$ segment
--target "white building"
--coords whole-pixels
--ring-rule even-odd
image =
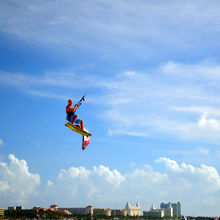
[[[168,205],[170,206],[166,209],[164,209],[165,213],[165,216],[169,217],[173,217],[173,208],[171,204]]]
[[[156,209],[153,203],[149,211],[143,211],[143,216],[152,217],[159,217],[161,218],[165,216],[165,210],[163,209]]]
[[[145,216],[152,217],[173,217],[173,208],[171,204],[169,204],[166,208],[156,209],[154,205],[151,206],[150,211],[143,211],[143,215]]]
[[[168,202],[170,203],[162,203],[160,204],[160,208],[167,209],[169,209],[170,205],[172,206],[173,210],[173,217],[180,217],[181,215],[181,204],[180,202],[174,203]]]
[[[125,207],[125,208],[127,211],[127,215],[130,216],[141,216],[141,208],[139,203],[137,201],[136,206],[131,206],[129,202],[128,201]]]

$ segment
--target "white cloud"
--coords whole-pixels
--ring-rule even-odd
[[[183,112],[187,112],[201,115],[205,116],[212,115],[215,117],[220,117],[220,113],[218,107],[212,106],[189,106],[187,107],[172,107],[173,110]]]
[[[176,161],[172,160],[168,158],[160,157],[162,158],[157,159],[156,162],[164,162],[166,166],[166,167],[177,172],[180,171],[180,168]]]
[[[50,186],[48,187],[53,186],[53,182],[49,180],[48,181],[47,186]]]
[[[67,170],[61,170],[56,181],[53,184],[49,183],[46,190],[48,197],[53,200],[67,205],[71,201],[74,196],[75,200],[75,205],[85,205],[85,201],[86,202],[91,204],[98,200],[103,201],[109,200],[109,197],[118,189],[125,178],[116,170],[111,170],[107,167],[101,165],[97,167],[95,166],[92,170],[88,170],[83,167],[71,167]]]
[[[161,168],[165,167],[165,171],[157,171],[151,166],[147,164],[141,168],[133,167],[124,174],[121,173],[117,170],[112,170],[104,165],[94,166],[91,170],[84,167],[71,167],[68,169],[62,169],[54,181],[48,180],[45,189],[37,192],[37,188],[40,183],[40,178],[38,174],[33,174],[28,171],[27,163],[23,160],[18,160],[14,155],[9,155],[10,165],[0,162],[0,195],[2,199],[2,206],[12,205],[15,200],[17,204],[33,207],[33,202],[38,205],[47,207],[51,204],[55,202],[61,207],[84,207],[88,205],[92,205],[96,207],[114,207],[114,201],[117,201],[118,208],[123,208],[128,200],[132,203],[140,202],[142,210],[148,210],[151,204],[155,203],[158,207],[160,203],[169,201],[173,202],[180,201],[182,204],[182,211],[187,215],[192,214],[192,209],[196,211],[195,215],[218,215],[218,205],[220,201],[220,177],[218,172],[214,167],[206,165],[196,166],[184,163],[180,164],[176,161],[165,157],[160,157],[155,161],[161,164]]]
[[[109,135],[120,134],[134,136],[142,136],[169,135],[176,136],[183,139],[211,142],[217,142],[220,138],[220,103],[219,99],[220,91],[218,86],[220,82],[220,75],[218,72],[220,65],[210,61],[204,61],[193,65],[169,62],[152,69],[144,71],[126,71],[116,75],[109,77],[86,74],[82,78],[90,83],[86,87],[91,87],[100,92],[95,94],[91,94],[88,101],[94,104],[103,105],[105,110],[99,115],[110,124],[108,131]],[[16,74],[0,72],[0,78],[2,82],[19,88],[33,95],[63,99],[69,97],[66,92],[68,88],[69,94],[73,93],[76,94],[79,89],[74,82],[78,75],[70,70],[67,74],[65,71],[55,72],[48,72],[40,76],[36,76],[25,74]],[[56,88],[65,87],[65,92],[57,94]],[[86,84],[78,82],[79,85]]]
[[[119,208],[123,208],[126,202],[130,201],[131,203],[140,202],[142,210],[148,210],[151,204],[155,203],[159,206],[159,202],[169,201],[173,202],[180,201],[182,204],[182,211],[188,215],[192,214],[192,209],[197,211],[193,214],[200,215],[217,215],[218,209],[220,190],[220,177],[218,172],[213,166],[202,165],[198,167],[186,163],[178,164],[178,162],[162,156],[155,161],[165,165],[165,172],[157,171],[152,167],[146,164],[143,168],[132,167],[132,171],[128,171],[125,175],[116,170],[111,170],[107,167],[101,165],[92,169],[87,169],[83,167],[72,167],[67,170],[61,170],[55,182],[46,188],[47,196],[53,201],[63,206],[80,206],[84,207],[89,204],[98,207],[108,207],[112,208],[115,200]]]
[[[197,150],[200,154],[207,155],[211,152],[210,151],[209,149],[202,148],[198,148]]]
[[[210,119],[207,119],[207,113],[204,113],[198,123],[199,126],[204,129],[209,129],[213,130],[220,131],[220,120],[212,119],[214,118]]]
[[[106,82],[106,86],[110,91],[106,99],[110,107],[106,113],[105,117],[111,120],[114,124],[111,129],[111,135],[116,133],[140,136],[156,135],[159,133],[172,135],[180,137],[184,139],[193,140],[202,140],[214,142],[220,139],[220,104],[219,99],[220,91],[218,86],[220,81],[220,69],[219,65],[211,61],[206,61],[192,65],[181,64],[170,62],[154,69],[143,72],[136,73],[136,77],[132,77],[135,73],[129,74],[120,74],[110,81]],[[124,102],[125,98],[130,101]]]
[[[155,48],[167,50],[168,49],[189,48],[194,54],[196,50],[191,50],[197,45],[202,42],[217,45],[217,41],[219,32],[219,10],[220,6],[218,0],[211,4],[207,1],[197,2],[186,1],[182,2],[170,0],[168,4],[164,2],[146,1],[148,2],[135,1],[117,2],[96,0],[92,3],[89,1],[77,1],[71,2],[63,0],[54,2],[53,6],[45,1],[40,4],[33,2],[20,1],[15,4],[11,1],[1,2],[2,11],[0,18],[0,28],[1,32],[32,43],[56,47],[60,49],[79,47],[102,51],[111,51],[115,45],[122,50],[130,51],[137,55],[147,54],[152,56],[152,50],[155,54]],[[171,44],[176,46],[172,48],[166,45]],[[213,41],[209,41],[210,34]],[[96,38],[98,43],[93,43]]]
[[[0,205],[2,207],[6,207],[14,204],[15,203],[18,205],[26,205],[30,203],[32,198],[37,195],[37,187],[39,186],[40,182],[40,176],[37,174],[32,174],[29,170],[29,169],[25,160],[21,160],[17,159],[14,155],[10,154],[9,157],[10,162],[9,164],[2,162],[0,162],[0,198],[1,196]]]
[[[0,146],[2,146],[4,144],[2,139],[0,139]]]
[[[70,96],[72,90],[81,90],[90,87],[96,87],[100,81],[95,77],[89,75],[85,76],[80,75],[75,73],[71,70],[67,70],[58,72],[54,71],[55,72],[46,72],[38,76],[25,73],[11,73],[0,70],[0,82],[10,86],[13,86],[31,95],[36,96],[48,98],[60,99],[65,100]],[[65,88],[65,93],[61,94],[57,92],[57,88],[61,88]],[[76,79],[79,83],[75,83]],[[85,81],[87,82],[85,86]]]

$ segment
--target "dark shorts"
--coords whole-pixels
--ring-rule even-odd
[[[73,119],[78,115],[74,114],[71,116],[70,115],[69,122],[71,122],[72,124]],[[74,124],[79,125],[81,120],[77,118]]]

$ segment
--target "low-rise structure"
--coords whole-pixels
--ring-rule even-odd
[[[77,208],[61,208],[67,210],[73,214],[80,215],[91,215],[95,216],[99,215],[114,216],[127,216],[127,210],[125,209],[114,209],[112,210],[108,208],[95,208],[92,206],[88,206],[84,208],[81,207]]]
[[[0,208],[0,217],[4,217],[4,208]]]
[[[95,209],[91,206],[88,206],[84,208],[81,207],[77,208],[61,208],[67,210],[73,214],[78,215],[93,215],[93,209]]]
[[[47,209],[42,207],[36,206],[31,209],[39,211],[40,209],[42,211],[46,211]]]
[[[54,204],[55,205],[51,205],[50,208],[58,209],[59,207],[58,206]]]
[[[16,206],[11,206],[7,208],[9,209],[7,210],[16,210]]]
[[[111,212],[111,216],[127,216],[127,210],[125,209],[112,209]]]
[[[69,215],[73,214],[69,211],[65,209],[58,209],[58,212],[68,215]]]
[[[143,211],[143,216],[150,217],[161,217],[161,218],[165,216],[165,212],[164,209],[156,209],[153,203],[149,211]]]
[[[22,206],[16,206],[16,210],[24,210],[24,207]]]
[[[61,208],[67,210],[73,214],[78,215],[85,215],[85,208]]]
[[[24,207],[22,206],[12,206],[7,208],[9,209],[7,210],[15,210],[13,211],[18,210],[24,210]]]
[[[93,210],[93,214],[94,216],[101,215],[111,216],[111,209],[107,208],[94,208]]]

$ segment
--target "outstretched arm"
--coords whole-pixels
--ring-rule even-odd
[[[77,104],[76,103],[73,109],[74,113],[76,110],[79,106],[78,104]]]

